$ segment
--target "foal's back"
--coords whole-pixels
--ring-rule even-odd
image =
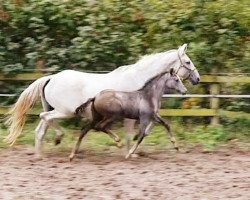
[[[141,103],[140,102],[142,99],[141,92],[137,91],[133,92],[125,92],[110,90],[104,90],[95,97],[94,103],[94,107],[96,111],[97,112],[103,116],[121,118],[139,119],[139,112]]]

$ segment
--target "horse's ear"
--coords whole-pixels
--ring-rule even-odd
[[[174,69],[172,67],[170,70],[170,75],[173,76],[174,74]]]
[[[180,48],[179,46],[178,52],[180,56],[181,55],[185,54],[186,51],[188,46],[187,44],[183,44]]]

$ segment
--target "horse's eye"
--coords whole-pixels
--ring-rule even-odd
[[[186,61],[186,64],[190,65],[190,61]]]
[[[179,82],[179,79],[174,80],[177,82]]]

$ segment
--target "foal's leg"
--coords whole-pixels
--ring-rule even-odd
[[[129,119],[125,119],[124,122],[124,127],[126,140],[126,144],[127,152],[129,151],[130,147],[131,140],[130,135],[133,135],[134,133],[134,129],[136,121],[137,120]]]
[[[139,145],[142,141],[145,136],[148,135],[148,134],[150,131],[153,124],[153,122],[151,121],[146,120],[148,121],[146,121],[140,120],[140,131],[139,136],[136,142],[136,144],[134,144],[134,146],[130,149],[128,154],[127,154],[125,158],[127,159],[128,158],[135,152]]]
[[[118,136],[114,133],[108,129],[106,128],[105,127],[102,131],[110,136],[116,143],[117,147],[121,148],[122,147],[122,143],[119,137],[120,136]]]
[[[111,125],[114,121],[115,118],[113,117],[109,118],[105,118],[98,123],[95,127],[96,130],[105,132],[107,134],[116,142],[119,147],[122,144],[118,143],[121,141],[118,135],[117,135],[109,130],[108,129],[107,127]]]
[[[74,148],[73,148],[71,153],[69,157],[70,161],[72,161],[75,156],[75,153],[76,155],[79,149],[79,147],[83,138],[88,132],[88,131],[92,129],[94,125],[93,121],[92,123],[89,124],[83,128],[82,129],[80,135],[76,144]]]
[[[156,113],[155,116],[155,120],[166,128],[169,134],[171,142],[173,143],[174,147],[178,152],[179,150],[179,148],[176,142],[176,140],[173,134],[172,133],[170,126],[167,122],[164,121],[158,113]]]

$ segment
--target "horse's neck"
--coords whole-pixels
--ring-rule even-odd
[[[119,86],[119,89],[123,89],[125,91],[132,91],[137,90],[143,87],[144,84],[150,79],[160,73],[165,71],[169,71],[171,67],[175,67],[179,64],[176,59],[177,58],[175,50],[170,52],[168,54],[168,52],[147,56],[150,58],[143,58],[135,64],[127,66],[124,66],[117,69],[110,74],[114,77],[116,77],[116,83],[118,88]]]
[[[170,71],[171,68],[177,68],[177,67],[179,64],[179,60],[177,56],[177,51],[171,50],[172,51],[156,54],[156,55],[150,55],[148,59],[147,58],[143,59],[137,63],[134,66],[137,71],[138,74],[140,74],[139,77],[142,77],[143,80],[143,77],[145,82],[149,80],[150,78],[154,77],[158,74],[163,72],[167,72]],[[151,60],[150,58],[152,56]]]

